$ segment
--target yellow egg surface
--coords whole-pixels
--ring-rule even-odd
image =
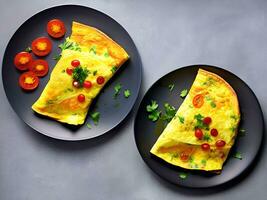
[[[61,53],[61,57],[55,66],[50,76],[50,79],[39,98],[32,106],[32,109],[39,114],[50,117],[60,122],[75,125],[83,124],[87,114],[89,107],[93,100],[99,93],[104,86],[114,74],[123,64],[123,63],[130,58],[126,51],[118,44],[98,29],[77,22],[73,22],[72,27],[72,33],[70,37],[66,39],[65,46]],[[83,70],[87,70],[88,73],[84,81],[89,81],[92,83],[92,87],[88,88],[82,87],[74,87],[73,85],[74,77],[66,72],[68,68],[72,67],[71,62],[74,60],[79,60],[80,66]],[[104,83],[100,84],[96,80],[101,75],[104,79]],[[77,99],[80,94],[85,95],[85,100],[82,102]]]
[[[223,164],[227,158],[230,150],[234,143],[240,119],[240,113],[237,95],[231,86],[222,78],[218,75],[202,69],[199,69],[198,73],[193,83],[189,92],[184,101],[179,108],[174,118],[170,121],[152,148],[150,152],[156,156],[171,164],[184,168],[193,170],[216,171],[222,170]],[[200,129],[202,133],[202,137],[196,137],[195,133],[196,129]],[[205,118],[210,118],[212,122],[204,123]],[[217,135],[211,133],[213,129],[217,130]]]

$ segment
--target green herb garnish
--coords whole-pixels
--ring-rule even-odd
[[[72,76],[74,80],[78,81],[80,85],[82,85],[89,74],[90,73],[89,70],[80,66],[81,67],[78,67],[74,68]]]
[[[97,125],[99,121],[100,117],[100,113],[98,112],[94,112],[90,114],[91,118],[93,121],[95,125]]]
[[[111,71],[113,74],[117,71],[118,67],[114,66],[111,68]]]
[[[184,124],[184,117],[178,115],[178,116],[180,123]]]
[[[61,57],[61,55],[55,55],[53,58],[54,60],[59,61],[59,60]]]
[[[174,84],[170,84],[169,86],[168,84],[169,91],[171,92],[173,90],[175,85]]]
[[[64,69],[60,72],[65,73],[65,69]]]
[[[233,157],[238,159],[241,160],[243,159],[241,158],[243,158],[241,153],[239,152],[235,152],[233,155]]]
[[[113,96],[115,98],[119,95],[121,90],[122,86],[119,82],[118,84],[116,84],[114,88],[115,92]]]
[[[128,89],[124,91],[124,97],[126,98],[130,97],[131,93],[129,89]]]
[[[211,140],[211,136],[207,133],[204,133],[203,138],[204,141],[210,141]]]
[[[92,46],[89,51],[90,52],[94,52],[92,53],[96,54],[96,46]]]
[[[97,70],[96,70],[94,71],[93,72],[94,77],[97,73]]]
[[[151,112],[157,109],[158,107],[158,105],[156,101],[152,100],[150,105],[149,106],[148,104],[146,108],[147,112]]]
[[[62,51],[68,49],[77,51],[81,51],[81,47],[75,42],[69,41],[69,38],[66,38],[66,39],[63,43],[59,45],[59,47]]]
[[[25,50],[25,52],[31,53],[32,51],[31,47],[27,47]]]
[[[202,159],[201,162],[201,164],[205,166],[207,161],[204,159]]]
[[[88,123],[86,124],[87,128],[91,129],[92,127],[90,123]]]
[[[197,121],[195,127],[195,128],[206,129],[204,130],[209,130],[209,129],[208,125],[203,122],[204,117],[200,114],[198,114],[194,116],[194,119],[198,120]]]
[[[211,100],[210,104],[213,109],[214,107],[215,109],[216,105],[213,100],[212,102]]]
[[[183,89],[180,94],[181,99],[182,98],[186,97],[186,96],[188,92],[188,90],[187,89]]]
[[[233,132],[235,132],[237,127],[234,126],[229,129]]]
[[[165,103],[164,106],[165,110],[165,114],[163,116],[162,114],[162,119],[168,122],[170,122],[173,117],[175,116],[176,112],[176,111],[175,107],[171,106],[169,103]]]
[[[104,54],[105,57],[109,57],[109,52],[107,50]]]
[[[184,172],[180,172],[179,174],[179,178],[184,179],[186,179],[188,176],[188,174]]]

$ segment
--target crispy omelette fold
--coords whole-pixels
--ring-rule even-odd
[[[89,107],[93,100],[112,76],[114,75],[115,71],[119,68],[128,60],[129,56],[125,50],[114,41],[102,32],[97,29],[77,22],[73,22],[72,27],[72,33],[70,37],[66,39],[65,46],[62,48],[61,57],[54,68],[51,74],[50,79],[38,100],[32,105],[32,109],[39,114],[50,117],[60,122],[61,122],[73,125],[83,124],[87,114]],[[73,77],[65,72],[70,65],[73,60],[79,60],[82,68],[87,70],[89,74],[84,81],[89,81],[93,84],[91,88],[77,87],[79,88],[73,86]],[[79,102],[77,96],[81,94],[85,96],[85,102]],[[103,77],[105,81],[102,85],[97,82],[98,76]]]
[[[194,81],[188,94],[178,110],[174,118],[169,123],[160,136],[152,148],[150,152],[156,156],[171,164],[184,168],[193,170],[216,171],[221,170],[230,150],[234,143],[240,119],[240,115],[238,99],[236,94],[232,87],[222,78],[215,74],[202,69],[199,69],[198,73]],[[202,135],[198,131],[201,130]]]

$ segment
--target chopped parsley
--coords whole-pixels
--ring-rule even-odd
[[[168,85],[168,87],[170,92],[173,91],[175,85],[173,84],[172,84]]]
[[[158,105],[156,101],[152,100],[151,103],[151,105],[147,105],[146,110],[148,111],[146,112],[151,112],[157,109],[158,107]]]
[[[173,160],[173,159],[178,157],[178,153],[170,153],[171,155],[171,160]]]
[[[126,89],[124,92],[124,97],[126,98],[130,97],[131,93],[129,89]]]
[[[178,115],[178,116],[180,123],[184,124],[184,117]]]
[[[80,85],[82,85],[89,74],[90,73],[88,69],[81,67],[77,67],[75,68],[74,68],[72,76],[74,80],[78,81]]]
[[[90,116],[96,126],[98,124],[100,117],[100,113],[98,112],[94,112],[90,114]]]
[[[63,43],[59,45],[59,47],[62,51],[68,49],[77,51],[81,51],[81,47],[75,42],[69,41],[69,38],[66,38],[66,39]]]
[[[182,98],[186,97],[186,96],[188,92],[188,90],[187,89],[183,89],[180,94],[181,99]]]
[[[211,100],[210,104],[213,109],[214,107],[215,109],[216,105],[213,100],[212,102]]]
[[[91,129],[92,127],[90,123],[88,123],[86,124],[87,128]]]
[[[92,46],[89,51],[90,52],[94,52],[92,53],[96,54],[96,46]]]
[[[201,160],[201,164],[205,166],[207,162],[207,160],[203,159]]]
[[[115,93],[114,93],[113,97],[116,98],[120,93],[122,87],[123,86],[119,83],[115,85],[114,88]]]
[[[211,140],[211,136],[207,133],[204,133],[203,138],[204,141],[210,141]]]
[[[107,50],[104,54],[105,57],[109,57],[109,52]]]
[[[236,127],[234,126],[229,129],[233,132],[237,131],[236,130]]]
[[[113,74],[117,71],[118,67],[114,66],[111,68],[111,71]]]
[[[214,108],[216,107],[216,103],[214,102],[210,96],[205,96],[205,98],[208,102],[209,101],[211,107]]]
[[[150,105],[147,105],[146,108],[147,112],[149,113],[148,118],[152,121],[154,122],[158,120],[160,116],[161,112],[156,109],[158,109],[158,105],[156,101],[152,100]]]
[[[203,123],[203,121],[204,117],[200,114],[198,114],[194,116],[194,119],[198,120],[197,121],[195,127],[195,128],[206,129],[204,130],[209,130],[209,128],[207,124]]]
[[[188,173],[182,172],[179,173],[179,178],[184,179],[186,179],[188,177]]]
[[[93,74],[94,76],[97,75],[97,70],[93,71]]]
[[[233,155],[233,157],[238,159],[241,160],[243,159],[241,158],[243,158],[241,153],[239,152],[235,152]]]
[[[170,122],[173,117],[175,116],[176,112],[176,111],[175,107],[172,106],[168,103],[166,103],[164,104],[165,114],[163,114],[161,118],[166,121],[169,122]]]
[[[63,68],[62,73],[65,73],[65,69],[64,70]]]
[[[25,50],[25,52],[31,53],[32,51],[31,47],[27,47]]]

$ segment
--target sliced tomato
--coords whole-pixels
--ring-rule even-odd
[[[38,60],[33,61],[32,65],[29,67],[30,71],[34,72],[36,76],[41,77],[45,76],[48,72],[49,68],[48,62],[42,59],[38,59]]]
[[[31,54],[27,52],[21,52],[17,54],[16,55],[14,59],[14,65],[15,65],[17,69],[22,70],[27,70],[30,66],[31,65],[33,60]]]
[[[20,75],[19,80],[19,84],[23,89],[28,90],[34,90],[39,84],[39,79],[33,72],[29,71],[28,72],[24,72],[24,73]]]
[[[52,47],[52,44],[49,38],[45,37],[40,37],[36,39],[32,42],[31,47],[34,54],[38,56],[44,56],[48,55],[51,51]]]
[[[64,36],[66,32],[65,26],[63,22],[61,20],[57,19],[52,19],[54,20],[50,20],[47,25],[47,31],[50,36],[54,38],[59,38]]]
[[[200,108],[204,103],[204,98],[202,94],[200,94],[196,95],[193,99],[193,104],[195,108]]]

